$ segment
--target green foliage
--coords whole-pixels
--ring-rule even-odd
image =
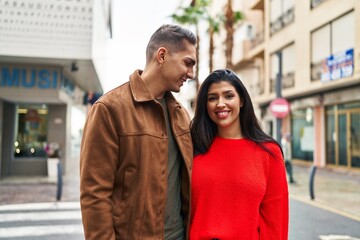
[[[214,17],[210,16],[208,16],[207,20],[209,24],[209,29],[211,28],[214,33],[218,33],[220,30],[221,26],[225,21],[225,16],[222,14],[218,14]]]
[[[177,13],[172,14],[170,17],[179,23],[184,24],[194,25],[198,24],[201,20],[206,19],[208,14],[208,10],[207,9],[211,1],[209,0],[195,0],[193,4],[187,7],[180,7],[177,9]]]
[[[244,16],[242,12],[240,11],[234,11],[234,23],[236,23],[242,20],[244,20]]]

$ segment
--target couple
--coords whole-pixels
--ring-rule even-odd
[[[279,240],[287,239],[288,231],[288,192],[285,171],[281,149],[277,143],[262,131],[257,121],[249,94],[239,78],[231,70],[217,70],[211,73],[201,85],[197,98],[195,115],[191,123],[187,112],[170,92],[178,92],[185,81],[194,77],[194,66],[196,62],[196,38],[192,32],[177,25],[162,25],[151,37],[146,50],[146,65],[143,71],[137,70],[130,76],[130,80],[101,97],[91,108],[84,129],[81,151],[81,194],[80,198],[84,230],[86,239],[125,239],[208,240],[268,239]]]

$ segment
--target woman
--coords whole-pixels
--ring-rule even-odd
[[[275,140],[263,132],[256,118],[250,97],[245,87],[238,77],[231,70],[216,70],[209,75],[201,85],[197,98],[195,115],[191,125],[191,133],[193,141],[195,157],[193,163],[190,232],[190,240],[210,239],[227,240],[237,240],[241,239],[252,240],[264,239],[279,240],[288,239],[288,192],[284,162],[280,146]]]

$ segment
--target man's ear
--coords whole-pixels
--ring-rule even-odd
[[[157,60],[159,63],[163,63],[166,55],[167,53],[167,49],[163,47],[160,47],[157,51]]]

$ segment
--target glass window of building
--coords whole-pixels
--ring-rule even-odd
[[[354,48],[355,44],[355,17],[354,12],[351,12],[331,22],[312,32],[311,37],[311,44],[312,48],[311,59],[311,80],[317,80],[321,79],[322,71],[324,68],[324,61],[333,54],[338,54]]]
[[[351,12],[338,19],[335,20],[332,24],[331,38],[332,46],[332,53],[338,53],[355,47],[355,16],[354,12]]]
[[[24,158],[28,157],[35,158],[33,157],[45,158],[46,154],[45,150],[47,139],[48,113],[48,109],[47,105],[43,104],[19,104],[16,108],[15,128],[14,157],[17,158]]]
[[[308,162],[313,162],[314,148],[315,142],[313,118],[313,108],[304,109],[292,111],[292,134],[291,132],[292,138],[292,157],[295,159],[302,160]]]
[[[360,102],[351,102],[353,103],[348,103],[330,106],[326,106],[326,163],[332,165],[350,168],[360,168]]]
[[[281,51],[282,63],[282,88],[284,89],[294,87],[294,82],[295,64],[296,64],[295,57],[295,45],[291,44],[280,50]],[[277,75],[279,71],[279,59],[278,55],[275,53],[270,56],[270,65],[271,63],[270,70],[270,92],[274,92],[275,91],[275,87]]]
[[[294,21],[294,12],[295,0],[271,0],[270,3],[270,34],[274,34],[275,33]]]
[[[296,62],[295,59],[296,59],[295,54],[295,46],[296,45],[292,44],[283,49],[282,54],[283,59],[282,60],[283,65],[282,72],[283,70],[282,88],[287,89],[285,88],[290,88],[294,86],[294,82],[295,62]]]

